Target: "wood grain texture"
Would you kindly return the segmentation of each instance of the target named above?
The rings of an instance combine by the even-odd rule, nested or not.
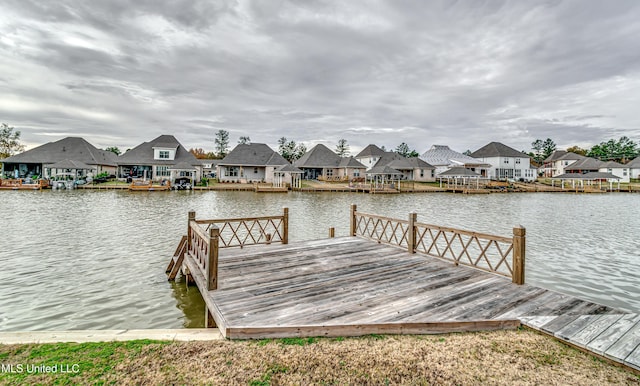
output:
[[[391,333],[425,334],[505,328],[514,328],[521,323],[593,352],[599,350],[620,363],[637,363],[640,318],[605,306],[527,284],[517,286],[508,278],[420,254],[409,253],[406,248],[383,244],[355,237],[340,237],[287,244],[278,244],[220,249],[218,268],[219,281],[217,290],[207,291],[205,275],[198,271],[198,263],[187,253],[183,264],[193,271],[193,277],[217,326],[225,337],[235,339],[255,339],[281,337],[340,336]]]

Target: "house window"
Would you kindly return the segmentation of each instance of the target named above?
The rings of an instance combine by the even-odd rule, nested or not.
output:
[[[507,158],[506,157],[503,161],[504,164],[509,164],[509,159]]]
[[[156,169],[156,176],[161,177],[169,177],[170,175],[169,167],[167,166],[157,166]]]
[[[420,177],[424,177],[424,170],[422,169],[420,169]]]
[[[521,178],[521,169],[515,169],[514,172],[514,176],[519,178],[520,176]]]
[[[254,172],[253,170],[254,174],[256,174],[258,173],[258,168],[256,167],[254,167]]]
[[[432,178],[435,177],[435,170],[431,170],[431,176]]]
[[[515,159],[515,164],[520,164],[521,162],[522,161],[518,158]]]
[[[326,176],[328,177],[332,177],[333,175],[333,169],[327,169],[326,172]]]
[[[608,168],[610,169],[607,169],[608,173],[612,173],[612,169]]]
[[[355,177],[359,177],[360,175],[360,171],[359,169],[355,169],[353,173],[354,178]]]
[[[162,159],[169,159],[169,151],[165,151],[161,150],[160,152],[159,150],[159,158]]]
[[[227,170],[227,176],[232,177],[237,177],[239,173],[239,168],[237,167],[228,167]]]

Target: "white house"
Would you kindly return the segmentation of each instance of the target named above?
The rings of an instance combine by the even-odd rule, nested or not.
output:
[[[422,182],[435,181],[435,167],[429,164],[425,161],[417,157],[408,158],[394,152],[384,152],[384,154],[380,156],[374,166],[380,170],[379,168],[387,166],[395,170],[401,174],[401,179]],[[367,170],[371,171],[372,169]]]
[[[487,170],[491,165],[472,157],[455,151],[444,145],[433,145],[430,149],[421,155],[420,158],[435,168],[435,174],[438,175],[454,167],[463,167],[480,174],[486,177]]]
[[[580,161],[588,157],[562,150],[555,150],[550,156],[546,158],[543,162],[544,173],[545,177],[553,177],[561,175],[566,173],[565,168],[571,165],[576,162]]]
[[[285,165],[289,165],[289,162],[267,145],[260,143],[251,143],[247,144],[239,144],[223,159],[217,164],[217,174],[220,182],[266,182],[270,183],[274,182],[274,174],[276,170]]]
[[[492,142],[470,154],[472,157],[490,165],[487,169],[486,177],[499,180],[512,179],[518,180],[535,181],[537,168],[532,168],[530,162],[531,158],[527,155],[517,150],[498,142]]]
[[[376,165],[380,158],[386,154],[386,152],[374,144],[370,144],[357,154],[354,158],[363,165],[369,170]]]
[[[120,177],[142,178],[146,178],[158,181],[167,179],[173,182],[178,178],[182,179],[185,178],[189,179],[194,183],[202,178],[202,164],[183,146],[178,141],[173,135],[162,135],[149,142],[143,143],[119,156],[117,161]]]
[[[626,164],[626,165],[629,169],[630,173],[630,177],[634,179],[640,179],[640,157],[638,157],[633,160]]]
[[[626,183],[630,182],[631,173],[628,165],[623,165],[617,162],[613,161],[609,161],[600,165],[599,172],[610,173],[620,178],[619,182]]]

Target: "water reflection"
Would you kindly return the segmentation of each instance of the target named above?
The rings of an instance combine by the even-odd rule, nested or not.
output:
[[[349,204],[356,203],[361,211],[405,219],[410,211],[417,211],[419,221],[509,236],[513,226],[521,224],[527,228],[527,282],[619,308],[640,311],[640,271],[639,242],[633,230],[640,228],[640,219],[634,210],[640,202],[640,194],[579,195],[571,194],[502,194],[480,195],[422,194],[385,195],[338,193],[257,194],[252,192],[184,192],[64,191],[54,192],[0,191],[0,216],[3,225],[0,238],[0,260],[4,276],[0,284],[0,330],[171,328],[203,325],[203,304],[195,287],[185,290],[183,281],[176,284],[167,282],[164,270],[182,235],[186,233],[188,210],[195,209],[199,218],[237,217],[278,214],[285,205],[290,208],[290,242],[327,237],[328,227],[336,227],[336,236],[347,236]]]
[[[175,306],[183,312],[184,316],[183,327],[188,328],[204,328],[204,317],[205,303],[196,286],[187,286],[183,276],[179,276],[174,282],[170,282],[173,296],[175,299]]]

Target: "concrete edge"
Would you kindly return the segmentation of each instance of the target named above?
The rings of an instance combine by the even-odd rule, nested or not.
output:
[[[143,329],[121,330],[81,330],[59,331],[20,331],[0,332],[0,344],[56,343],[67,342],[85,343],[88,342],[101,342],[143,340],[184,341],[209,341],[224,340],[223,336],[217,328],[208,328],[206,329]]]

